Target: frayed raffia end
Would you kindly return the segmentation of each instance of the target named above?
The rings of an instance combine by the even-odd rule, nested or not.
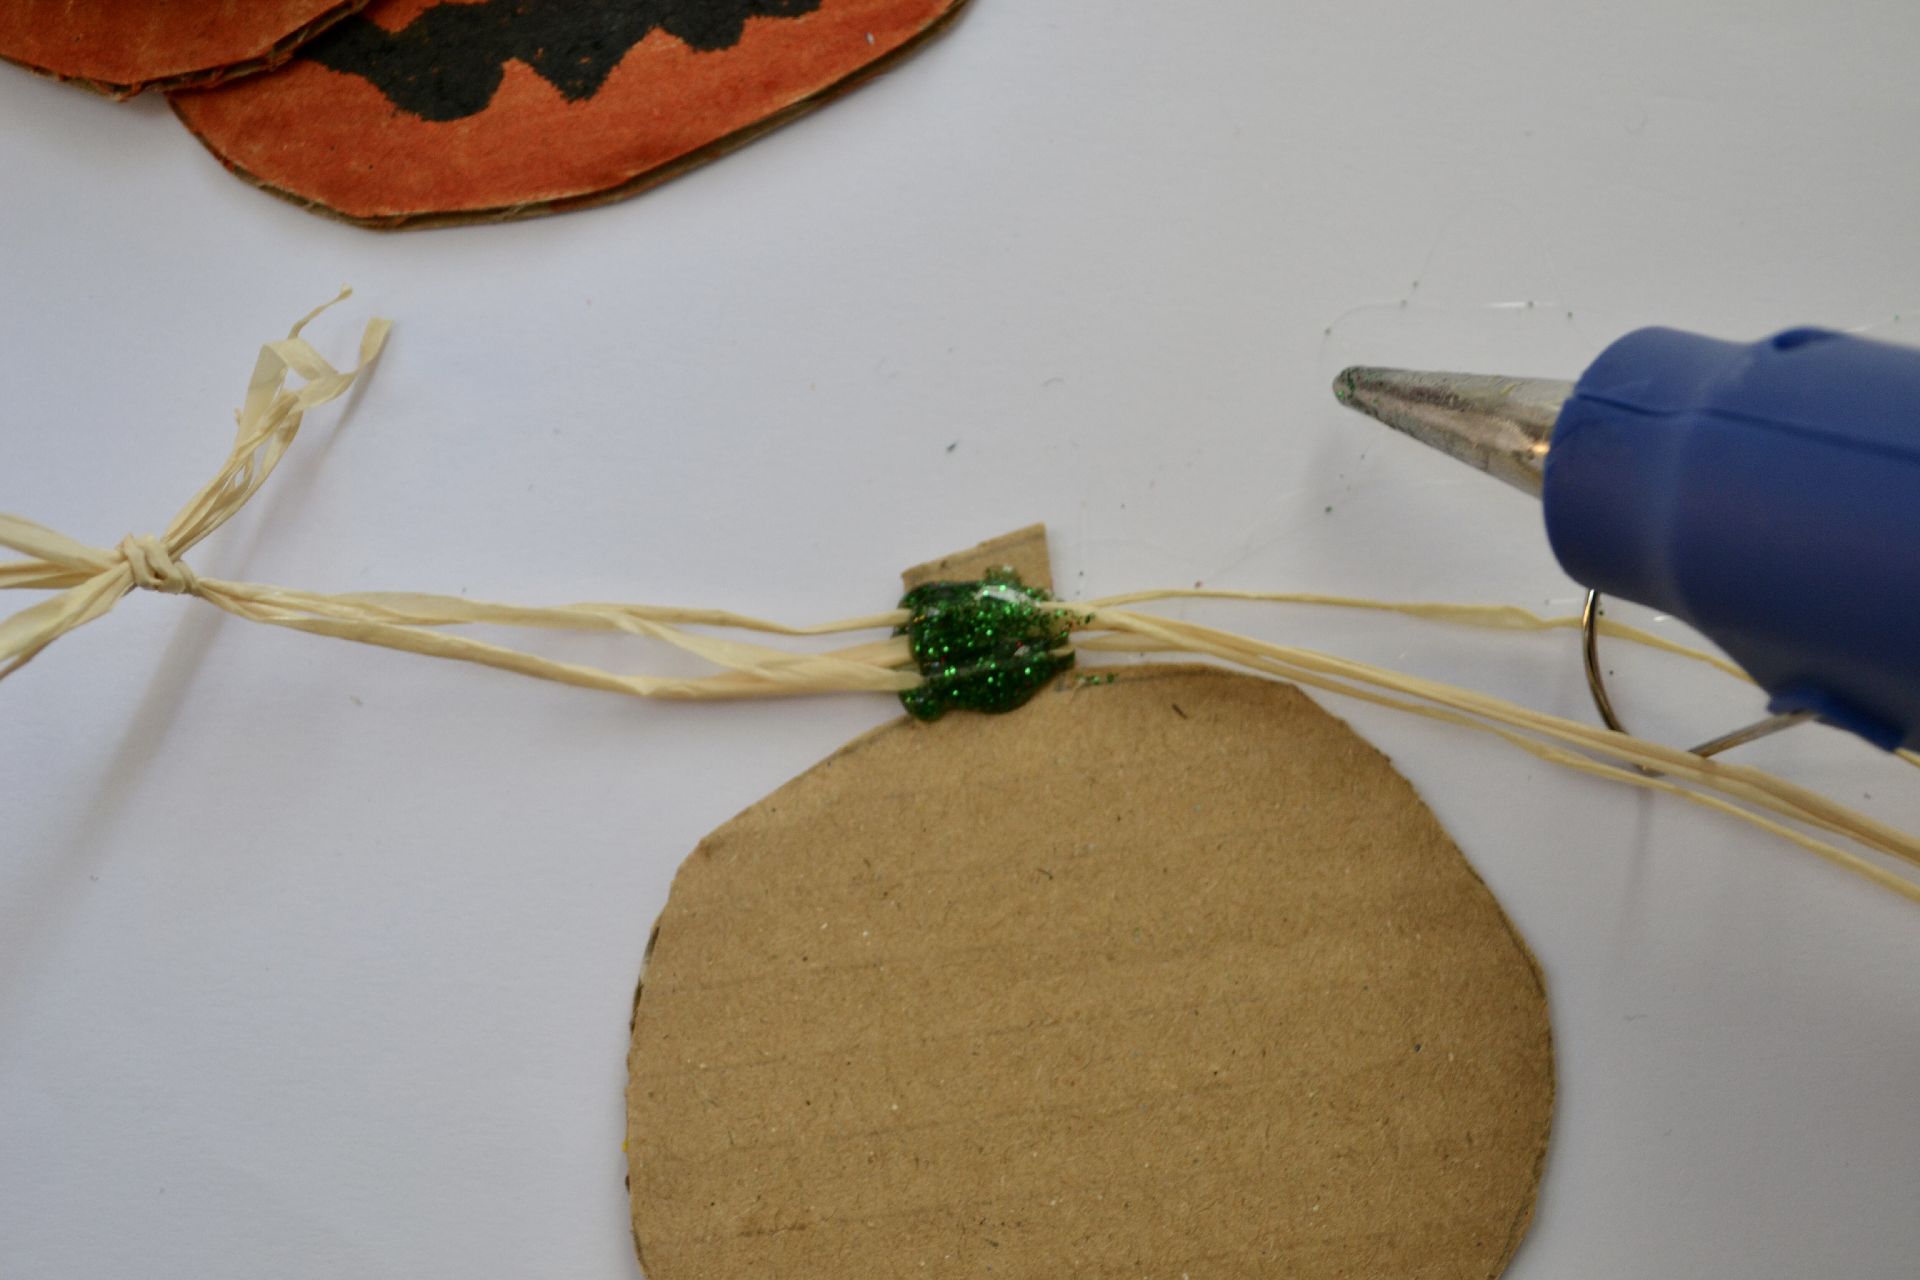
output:
[[[647,698],[729,699],[856,691],[900,693],[921,683],[904,639],[892,637],[817,654],[691,632],[697,626],[795,637],[895,628],[907,618],[901,609],[814,626],[789,626],[724,611],[607,603],[526,607],[415,593],[322,594],[202,577],[182,557],[240,509],[266,481],[298,434],[305,412],[343,396],[379,355],[390,326],[377,318],[364,328],[357,367],[342,373],[299,335],[322,306],[260,352],[239,418],[234,445],[223,466],[158,535],[130,535],[111,549],[89,546],[27,519],[0,514],[0,543],[28,558],[0,566],[0,588],[49,589],[60,593],[0,622],[0,678],[10,675],[62,635],[102,616],[133,589],[194,596],[241,618],[398,650],[466,661],[566,684]],[[1533,710],[1464,688],[1127,608],[1155,600],[1194,597],[1388,611],[1445,623],[1506,630],[1578,627],[1578,618],[1546,618],[1515,607],[1391,602],[1318,595],[1216,591],[1150,591],[1057,606],[1072,615],[1079,650],[1204,655],[1253,672],[1492,734],[1551,763],[1635,786],[1667,792],[1741,819],[1910,899],[1920,902],[1920,880],[1884,863],[1920,869],[1920,840],[1778,777]],[[669,643],[721,669],[698,679],[626,675],[551,659],[443,630],[464,624],[632,634]],[[1725,660],[1604,619],[1605,634],[1685,656],[1745,678]],[[1866,852],[1850,850],[1821,836],[1836,837]]]
[[[135,588],[192,596],[245,619],[406,651],[473,662],[558,682],[645,697],[732,698],[847,690],[899,692],[919,682],[898,645],[867,645],[838,653],[805,655],[687,632],[685,626],[716,626],[792,635],[820,634],[892,625],[898,613],[815,628],[789,628],[720,611],[591,603],[531,608],[412,593],[321,594],[200,576],[186,565],[184,555],[234,515],[264,484],[300,431],[305,412],[343,396],[379,356],[391,324],[376,318],[364,328],[357,367],[342,373],[299,335],[316,315],[350,295],[345,292],[295,325],[286,339],[262,347],[240,414],[234,445],[221,469],[158,535],[131,535],[111,549],[88,546],[28,519],[0,514],[0,544],[29,558],[0,566],[0,588],[56,589],[59,594],[0,622],[0,679],[11,674],[65,633],[100,618]],[[436,629],[474,623],[566,630],[626,632],[672,643],[724,669],[719,675],[694,680],[627,676],[549,659]]]

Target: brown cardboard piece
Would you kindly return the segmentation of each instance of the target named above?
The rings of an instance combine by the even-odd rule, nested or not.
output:
[[[1529,1224],[1553,1103],[1552,1055],[1543,982],[1525,945],[1429,810],[1381,754],[1291,686],[1203,667],[1128,668],[1110,685],[1066,679],[1013,715],[896,722],[870,733],[711,834],[681,868],[655,933],[634,1015],[628,1125],[634,1233],[649,1280],[1012,1277],[1497,1276]]]
[[[980,543],[973,547],[908,569],[902,575],[903,584],[908,590],[932,581],[962,581],[978,579],[991,569],[1013,568],[1024,584],[1052,591],[1053,581],[1044,523],[1035,523]]]

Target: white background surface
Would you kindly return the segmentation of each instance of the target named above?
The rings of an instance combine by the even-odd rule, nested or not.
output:
[[[1051,523],[1061,585],[1077,594],[1192,583],[1575,606],[1526,500],[1341,412],[1326,385],[1352,361],[1570,375],[1618,332],[1657,321],[1743,338],[1804,321],[1915,336],[1895,318],[1920,305],[1920,107],[1910,69],[1920,18],[1910,5],[1560,4],[977,2],[948,39],[831,109],[634,202],[531,224],[385,236],[315,219],[229,179],[156,101],[117,106],[19,72],[0,76],[0,505],[100,544],[159,527],[221,460],[255,347],[347,280],[360,292],[312,331],[343,362],[366,314],[399,321],[385,362],[349,414],[322,410],[267,492],[194,557],[203,572],[324,590],[421,589],[538,603],[590,598],[719,605],[809,621],[890,606],[899,568],[1038,517]],[[627,1012],[643,944],[676,865],[705,832],[895,709],[882,699],[693,708],[639,703],[234,622],[189,601],[137,595],[0,686],[0,1264],[7,1277],[633,1277],[620,1147]],[[1336,703],[1419,786],[1534,945],[1550,978],[1562,1089],[1539,1217],[1512,1276],[1912,1277],[1920,1263],[1920,915],[1890,896],[1720,818],[1543,767],[1492,742]],[[1517,639],[1257,608],[1219,611],[1223,622],[1586,714],[1572,638]],[[1747,756],[1909,827],[1920,824],[1920,777],[1825,730],[1801,730]],[[1617,655],[1623,711],[1650,735],[1691,741],[1753,714],[1752,695],[1681,664]],[[652,671],[671,660],[593,639],[546,650]]]

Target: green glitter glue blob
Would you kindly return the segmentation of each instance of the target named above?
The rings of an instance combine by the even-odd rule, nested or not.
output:
[[[1056,674],[1074,665],[1069,645],[1071,615],[1040,605],[1054,598],[1045,590],[1025,586],[1011,569],[997,569],[979,581],[927,583],[908,592],[900,603],[912,616],[895,634],[906,635],[924,683],[899,695],[907,711],[919,720],[935,720],[952,708],[1000,714],[1021,707]]]

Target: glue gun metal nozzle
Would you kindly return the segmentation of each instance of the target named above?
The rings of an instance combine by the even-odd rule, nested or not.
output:
[[[1544,466],[1555,422],[1574,385],[1563,381],[1352,366],[1341,373],[1334,382],[1334,394],[1343,403],[1536,497],[1541,494]]]

